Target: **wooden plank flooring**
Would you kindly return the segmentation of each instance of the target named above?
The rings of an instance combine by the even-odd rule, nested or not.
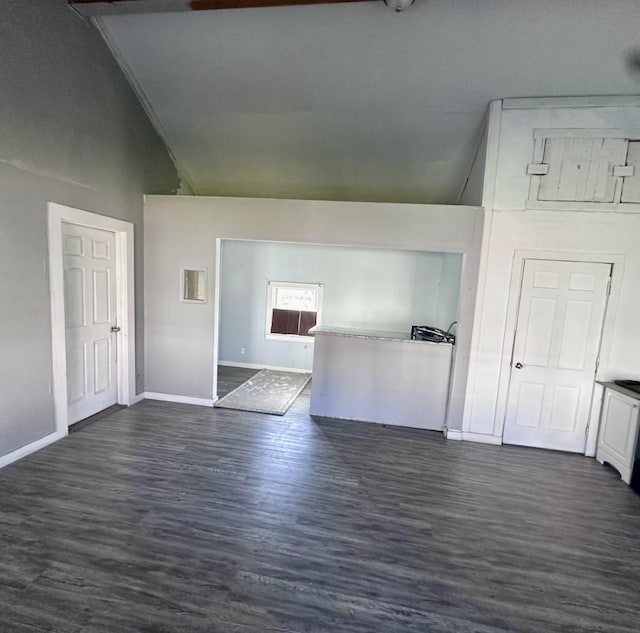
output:
[[[225,366],[218,365],[218,378],[217,393],[220,399],[238,387],[260,371],[257,369],[242,368]]]
[[[527,449],[448,442],[438,433],[360,423],[309,419],[307,390],[284,417],[146,401],[86,427],[62,441],[0,472],[0,631],[75,633],[372,633],[637,632],[640,628],[640,499],[609,470],[584,457]]]

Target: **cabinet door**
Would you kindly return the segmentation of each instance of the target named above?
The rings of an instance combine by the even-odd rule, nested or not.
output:
[[[621,203],[640,203],[640,141],[629,142],[627,158],[627,166],[631,168],[629,173],[623,180]]]
[[[615,166],[625,165],[626,161],[628,140],[622,138],[580,137],[551,137],[544,140],[543,162],[548,168],[547,174],[541,177],[537,199],[541,201],[551,201],[613,203],[616,199],[616,190],[621,184],[620,178],[613,175]]]
[[[618,459],[622,465],[630,468],[634,455],[638,421],[638,401],[621,393],[608,389],[606,389],[599,443],[607,452]]]
[[[527,166],[527,172],[531,177],[527,208],[558,209],[576,210],[583,209],[595,209],[624,210],[629,204],[640,205],[640,130],[536,129],[534,133],[534,147],[533,162]]]

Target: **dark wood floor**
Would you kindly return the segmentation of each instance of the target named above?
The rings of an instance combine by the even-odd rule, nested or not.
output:
[[[283,417],[148,401],[118,412],[0,472],[0,629],[3,633],[44,631],[96,633],[357,633],[638,632],[640,625],[640,499],[610,471],[587,458],[543,451],[447,442],[437,433],[359,423],[309,419],[307,391]]]
[[[222,366],[218,365],[218,377],[217,394],[220,399],[238,387],[260,371],[261,370],[255,369]]]

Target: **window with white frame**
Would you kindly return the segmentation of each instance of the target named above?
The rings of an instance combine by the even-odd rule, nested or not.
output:
[[[323,285],[317,284],[286,282],[269,282],[267,291],[266,338],[305,341],[313,340],[308,330],[320,323]]]

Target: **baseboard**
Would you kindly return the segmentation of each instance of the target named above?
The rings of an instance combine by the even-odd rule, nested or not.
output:
[[[144,391],[140,393],[135,395],[131,400],[130,406],[134,405],[140,402],[145,399],[146,396]]]
[[[212,399],[200,398],[185,396],[153,392],[144,392],[144,398],[146,399],[194,405],[212,407],[218,398],[216,397]]]
[[[302,373],[307,374],[311,373],[311,369],[305,369],[276,366],[260,364],[225,361],[218,361],[218,365],[230,367],[234,367],[252,369],[266,369],[278,371],[285,371],[295,373]]]
[[[459,441],[463,439],[461,430],[449,429],[446,427],[443,428],[443,433],[446,439],[451,440]]]
[[[0,468],[4,467],[27,456],[32,453],[42,449],[51,444],[67,436],[69,431],[65,428],[63,430],[54,432],[29,444],[28,444],[0,457]]]
[[[472,432],[462,431],[462,440],[467,441],[489,444],[494,445],[502,445],[502,437],[498,436],[476,433]]]

